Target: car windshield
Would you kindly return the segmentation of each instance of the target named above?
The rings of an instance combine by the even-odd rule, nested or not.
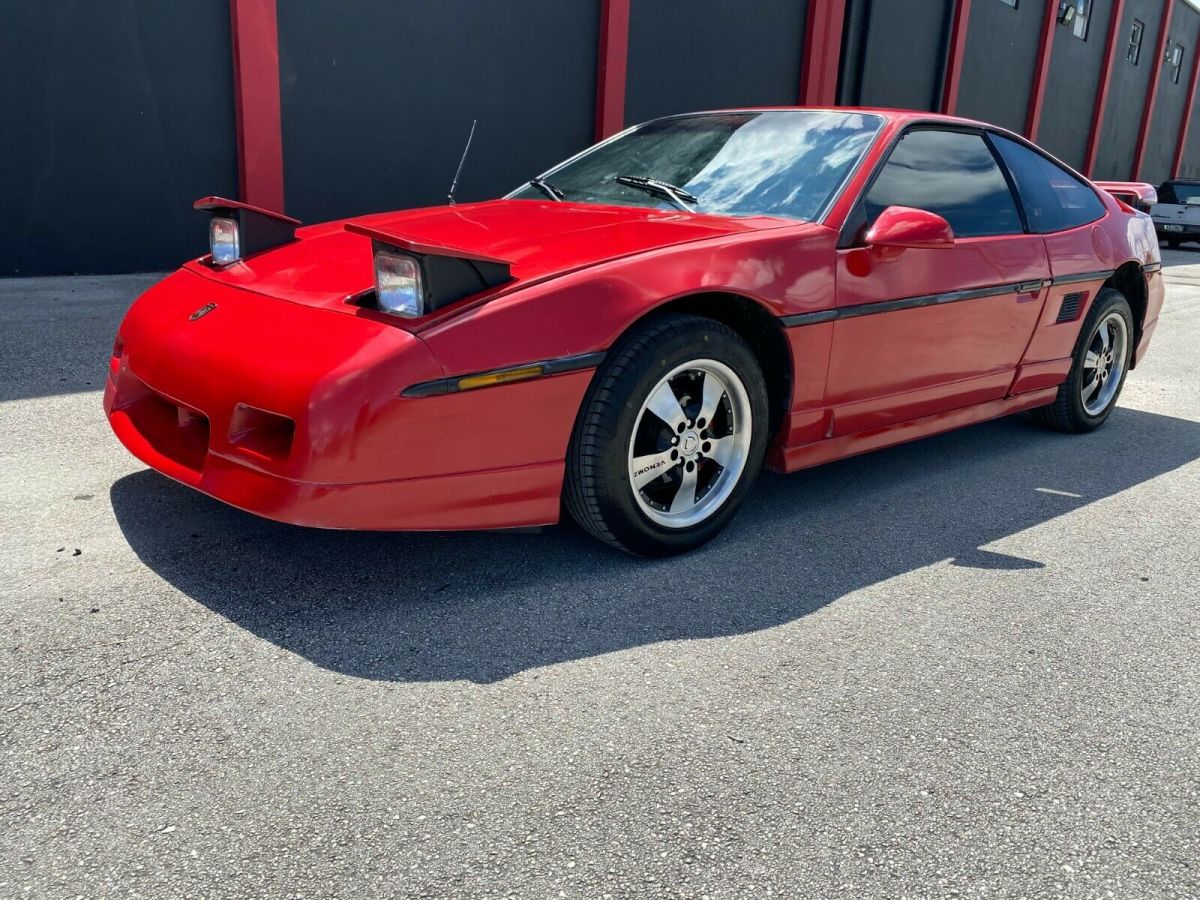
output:
[[[882,118],[861,113],[790,110],[698,114],[654,120],[593,149],[545,174],[540,185],[530,184],[514,192],[510,197],[544,199],[555,194],[568,201],[688,209],[703,213],[739,216],[764,215],[811,221],[820,216],[879,132]]]

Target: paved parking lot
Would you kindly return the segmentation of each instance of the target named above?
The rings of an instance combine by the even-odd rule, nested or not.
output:
[[[0,896],[927,897],[1200,897],[1200,250],[1167,252],[1169,296],[1151,356],[1128,380],[1121,407],[1100,433],[1068,438],[1013,418],[789,477],[765,475],[733,528],[704,552],[655,563],[616,554],[564,526],[536,535],[389,535],[317,533],[256,520],[144,470],[109,434],[99,404],[106,358],[118,317],[149,276],[0,281]]]

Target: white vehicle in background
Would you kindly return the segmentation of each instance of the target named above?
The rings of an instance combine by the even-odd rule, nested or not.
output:
[[[1163,183],[1158,189],[1158,202],[1152,206],[1150,212],[1159,239],[1171,248],[1175,248],[1185,241],[1200,241],[1200,181],[1187,181],[1176,180]]]

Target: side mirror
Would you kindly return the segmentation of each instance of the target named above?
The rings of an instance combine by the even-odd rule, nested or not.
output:
[[[896,251],[907,249],[928,249],[949,247],[954,244],[954,233],[950,225],[943,217],[925,210],[899,206],[891,206],[882,211],[865,236],[865,244],[874,249]]]

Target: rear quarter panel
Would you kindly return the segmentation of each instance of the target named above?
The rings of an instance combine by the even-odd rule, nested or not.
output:
[[[1080,329],[1097,295],[1112,272],[1126,263],[1154,267],[1161,263],[1161,255],[1151,220],[1145,214],[1125,211],[1111,196],[1106,198],[1108,214],[1098,222],[1078,228],[1044,236],[1053,280],[1040,318],[1025,355],[1025,366],[1040,366],[1036,371],[1049,372],[1044,363],[1062,360],[1061,376],[1065,377]],[[1156,319],[1161,305],[1160,275],[1150,272],[1147,283],[1148,302],[1143,325]],[[1059,317],[1067,298],[1078,293],[1085,294],[1076,315],[1060,323]],[[1044,374],[1038,378],[1038,386],[1046,379]],[[1015,387],[1030,387],[1019,383]]]

